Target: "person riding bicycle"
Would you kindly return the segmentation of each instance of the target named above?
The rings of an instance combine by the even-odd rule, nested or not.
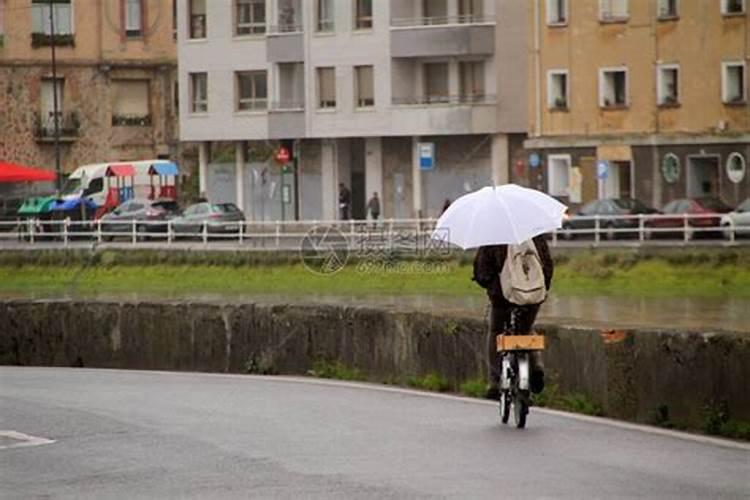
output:
[[[506,261],[509,249],[508,245],[481,246],[476,253],[473,269],[473,280],[486,289],[491,305],[487,338],[489,387],[487,397],[491,399],[497,399],[499,395],[500,367],[496,344],[496,335],[500,333],[523,334],[531,333],[541,302],[536,304],[518,305],[509,301],[503,292],[501,277]],[[532,239],[541,265],[546,291],[550,288],[554,271],[554,264],[544,236],[538,236]],[[532,393],[540,393],[544,387],[544,369],[540,352],[535,352],[532,358],[532,367],[530,381]]]

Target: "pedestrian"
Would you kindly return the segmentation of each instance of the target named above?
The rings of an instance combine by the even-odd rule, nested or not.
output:
[[[379,197],[377,192],[374,192],[373,195],[368,202],[367,208],[371,217],[373,221],[377,221],[379,217],[380,213],[380,202]]]
[[[347,187],[343,183],[339,183],[339,198],[340,220],[350,220],[351,193]]]
[[[448,198],[446,198],[442,210],[441,215],[449,208],[451,204],[451,200]]]
[[[503,273],[509,252],[514,256],[518,255],[518,249],[528,244],[527,248],[536,255],[532,257],[541,265],[544,297],[550,288],[554,271],[554,264],[544,236],[538,236],[520,246],[496,245],[479,247],[474,261],[473,278],[481,287],[485,288],[490,301],[490,309],[487,339],[489,387],[486,396],[491,399],[498,399],[499,393],[500,367],[496,344],[496,335],[503,333],[518,334],[530,334],[542,302],[523,305],[514,304],[505,296],[508,292],[508,283],[502,283],[503,277],[507,280],[508,273]],[[544,367],[540,351],[535,351],[532,357],[530,384],[533,393],[542,392],[544,385]],[[523,261],[523,272],[528,273],[527,261]]]

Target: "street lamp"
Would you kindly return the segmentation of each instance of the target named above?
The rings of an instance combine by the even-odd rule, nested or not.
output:
[[[55,36],[55,26],[54,5],[53,0],[49,0],[50,38],[51,52],[53,101],[54,138],[55,167],[56,175],[56,188],[59,197],[62,187],[62,177],[60,157],[59,138],[58,93],[58,87],[56,65],[56,54],[55,47],[56,43]]]

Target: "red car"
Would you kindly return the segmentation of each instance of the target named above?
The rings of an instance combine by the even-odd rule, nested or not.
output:
[[[731,208],[724,204],[720,199],[713,197],[692,199],[680,199],[667,203],[660,212],[661,216],[650,219],[645,222],[645,227],[652,230],[646,230],[646,238],[668,235],[673,237],[677,231],[667,231],[671,228],[679,230],[679,234],[690,239],[702,234],[708,236],[712,235],[721,237],[721,215],[731,212]],[[684,215],[690,216],[687,220],[687,227]],[[715,227],[715,231],[710,230]]]

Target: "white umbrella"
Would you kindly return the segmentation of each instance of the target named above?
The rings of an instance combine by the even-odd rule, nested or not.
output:
[[[548,195],[539,191],[511,184],[501,186],[487,187],[463,196],[455,201],[438,220],[432,239],[447,242],[466,249],[488,245],[509,244],[519,244],[538,235],[561,228],[563,215],[567,209],[565,205]]]

